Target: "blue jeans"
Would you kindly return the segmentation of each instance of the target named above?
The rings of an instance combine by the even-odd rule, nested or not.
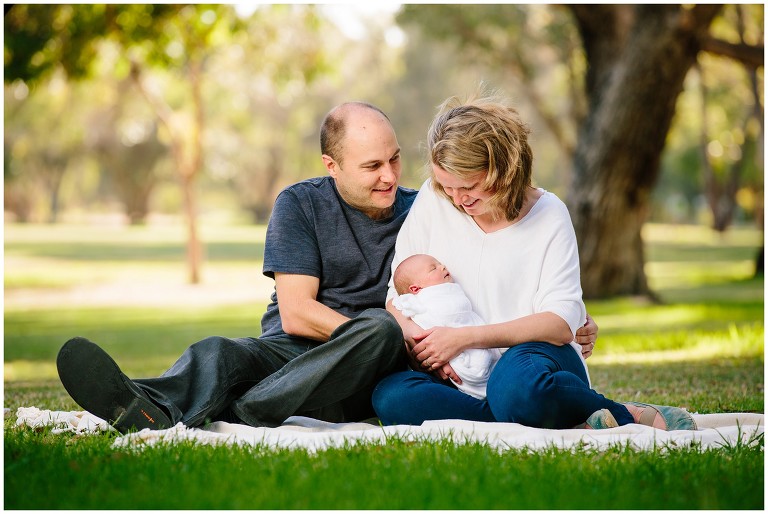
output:
[[[378,381],[393,371],[406,369],[402,331],[393,317],[383,309],[368,309],[355,318],[339,326],[326,343],[305,339],[286,337],[232,339],[221,337],[210,337],[190,346],[170,369],[157,378],[135,379],[135,383],[168,412],[173,423],[183,422],[187,426],[198,426],[210,421],[220,420],[246,423],[253,426],[278,426],[291,415],[304,415],[333,422],[358,421],[375,415],[370,402],[371,391]]]
[[[487,387],[487,399],[480,400],[463,393],[447,382],[421,372],[407,371],[396,373],[382,380],[375,388],[372,400],[375,411],[385,425],[399,424],[420,425],[426,420],[457,419],[491,422],[512,422],[539,428],[572,428],[584,422],[593,412],[605,408],[609,409],[621,426],[635,421],[624,405],[608,399],[590,388],[584,366],[571,345],[559,346],[543,342],[532,342],[514,346],[504,353],[491,374]]]

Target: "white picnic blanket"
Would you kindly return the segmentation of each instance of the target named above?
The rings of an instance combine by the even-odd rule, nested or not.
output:
[[[515,423],[490,423],[455,420],[428,421],[419,426],[396,425],[383,427],[365,423],[331,423],[294,415],[278,428],[259,428],[223,422],[216,422],[201,428],[189,428],[180,423],[169,429],[152,431],[148,429],[118,437],[113,444],[117,447],[141,447],[163,442],[195,441],[202,444],[234,444],[260,446],[272,448],[302,448],[313,451],[359,443],[387,444],[389,440],[428,441],[450,439],[458,443],[481,442],[502,451],[515,448],[543,449],[552,447],[605,449],[618,445],[626,445],[639,450],[687,448],[695,444],[707,449],[729,445],[758,443],[764,431],[764,415],[752,413],[718,413],[714,414],[692,414],[699,428],[695,431],[665,431],[635,424],[605,430],[552,430],[531,428]],[[94,433],[113,429],[103,420],[83,411],[74,412],[40,410],[34,407],[17,409],[17,425],[33,427],[54,426],[54,432]]]

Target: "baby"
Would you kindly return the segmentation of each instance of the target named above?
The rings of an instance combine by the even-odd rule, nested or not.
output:
[[[483,325],[484,321],[473,311],[470,301],[459,284],[455,283],[445,266],[429,255],[416,254],[402,261],[394,273],[394,285],[399,296],[394,298],[393,305],[405,316],[411,319],[424,330],[437,326],[455,327]],[[500,350],[496,348],[488,349],[467,349],[449,361],[450,365],[462,380],[462,384],[455,384],[460,391],[479,399],[485,399],[488,379],[495,364],[501,356]]]

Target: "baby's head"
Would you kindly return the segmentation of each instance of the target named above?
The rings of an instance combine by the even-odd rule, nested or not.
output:
[[[404,294],[408,293],[417,294],[422,288],[445,283],[452,283],[453,279],[444,265],[443,265],[432,256],[424,254],[416,254],[407,258],[400,263],[394,273],[394,284],[398,294]]]

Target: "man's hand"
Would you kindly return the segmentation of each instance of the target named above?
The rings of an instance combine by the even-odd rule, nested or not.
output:
[[[582,354],[585,359],[592,355],[596,343],[598,331],[598,327],[592,318],[587,313],[586,318],[586,323],[576,331],[575,338],[576,342],[582,347]]]

